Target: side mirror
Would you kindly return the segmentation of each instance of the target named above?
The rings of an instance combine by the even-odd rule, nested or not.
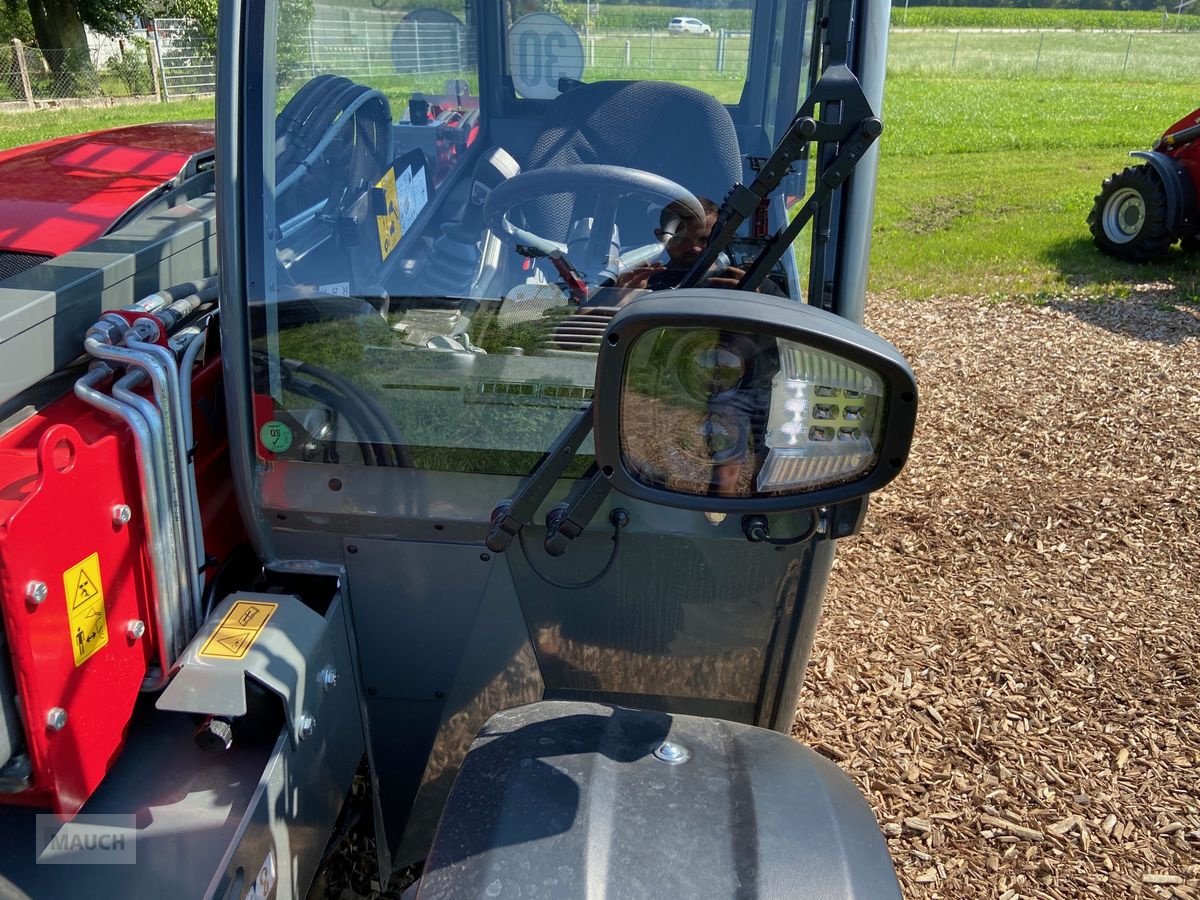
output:
[[[734,290],[679,290],[666,295],[644,297],[625,306],[611,321],[600,350],[597,367],[594,429],[597,464],[619,493],[658,504],[710,512],[769,513],[829,505],[865,495],[887,484],[902,470],[910,448],[917,407],[917,386],[911,369],[895,347],[859,325],[807,305]]]

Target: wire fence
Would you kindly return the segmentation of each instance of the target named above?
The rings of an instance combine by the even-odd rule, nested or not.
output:
[[[32,109],[51,101],[66,99],[103,99],[156,97],[156,85],[154,53],[150,42],[135,37],[119,43],[115,52],[111,46],[71,50],[52,49],[44,50],[27,46],[17,39],[0,46],[0,102]]]
[[[154,23],[154,44],[157,57],[157,64],[161,73],[163,99],[167,100],[214,93],[216,88],[216,66],[211,40],[202,34],[189,19],[156,19]]]
[[[1033,77],[1069,80],[1197,83],[1200,79],[1200,33],[1033,30],[923,29],[895,27],[890,34],[888,73],[954,77]],[[66,100],[113,102],[119,99],[168,100],[214,93],[216,75],[211,41],[186,19],[158,19],[149,31],[96,43],[85,50],[37,49],[15,40],[0,46],[0,109],[34,109]],[[301,78],[331,72],[404,91],[425,89],[444,78],[463,78],[475,84],[478,59],[473,32],[449,13],[430,8],[414,16],[319,6],[317,15],[301,27],[288,47],[290,69]],[[672,34],[664,25],[650,29],[642,20],[619,21],[609,16],[603,24],[579,27],[585,80],[620,79],[657,79],[728,86],[709,89],[723,97],[745,78],[749,57],[749,32],[718,27],[704,34]]]
[[[973,77],[1028,77],[1081,81],[1126,81],[1195,83],[1200,81],[1200,33],[1068,31],[1052,30],[1006,31],[893,28],[889,39],[888,74],[916,74]]]

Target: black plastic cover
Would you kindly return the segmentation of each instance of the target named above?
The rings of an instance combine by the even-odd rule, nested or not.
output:
[[[872,812],[849,778],[835,765],[784,734],[719,720],[641,711],[597,704],[547,701],[499,713],[489,721],[471,746],[450,795],[416,894],[420,899],[477,897],[495,898],[796,897],[885,899],[901,897],[892,864]],[[687,758],[670,763],[660,748],[667,741]]]

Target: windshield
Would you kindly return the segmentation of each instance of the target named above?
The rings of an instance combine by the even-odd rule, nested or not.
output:
[[[614,311],[648,293],[672,289],[706,248],[723,197],[735,182],[750,182],[780,121],[788,121],[809,78],[806,3],[736,1],[719,7],[473,0],[425,5],[413,0],[346,0],[333,7],[281,0],[276,11],[276,46],[264,59],[262,89],[277,112],[265,140],[263,258],[270,261],[251,304],[259,453],[261,457],[524,476],[591,397],[598,341]],[[717,259],[701,284],[733,287],[768,233],[786,221],[786,184]],[[790,254],[758,289],[800,300],[799,277]],[[589,444],[572,475],[587,468]]]

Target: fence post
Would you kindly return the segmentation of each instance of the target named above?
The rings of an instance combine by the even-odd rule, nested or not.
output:
[[[591,36],[588,37],[589,59],[589,66],[594,67],[595,65],[595,56],[596,38]]]
[[[159,80],[159,72],[153,46],[147,43],[146,50],[146,54],[154,88],[155,102],[162,102],[162,95]]]
[[[654,32],[652,31],[649,36],[649,61],[648,68],[652,71],[654,67]]]
[[[626,39],[624,47],[625,51],[624,64],[627,69],[631,64],[631,45],[630,40]]]
[[[1039,45],[1037,53],[1037,57],[1035,63],[1035,74],[1040,70],[1040,60],[1042,53],[1044,42],[1044,30],[1040,34]]]
[[[953,50],[952,59],[952,68],[956,68],[956,62],[959,43],[961,36],[961,32],[956,32],[956,38]]]
[[[1124,78],[1126,74],[1132,46],[1133,35],[1130,34],[1127,46],[1127,50],[1125,55],[1122,73],[1122,77]]]
[[[422,74],[420,35],[420,23],[415,21],[413,23],[414,43],[416,59],[416,74]]]
[[[14,38],[12,42],[14,54],[18,63],[25,99],[29,109],[32,110],[35,108],[29,76],[24,44],[20,39]]]
[[[162,99],[165,103],[170,100],[170,91],[167,79],[166,68],[163,62],[161,42],[159,36],[159,29],[156,21],[156,26],[154,30],[154,54],[157,60],[157,65],[162,77]]]
[[[310,77],[315,78],[317,74],[316,59],[316,46],[313,34],[313,24],[311,18],[307,25],[307,34],[310,56]]]

